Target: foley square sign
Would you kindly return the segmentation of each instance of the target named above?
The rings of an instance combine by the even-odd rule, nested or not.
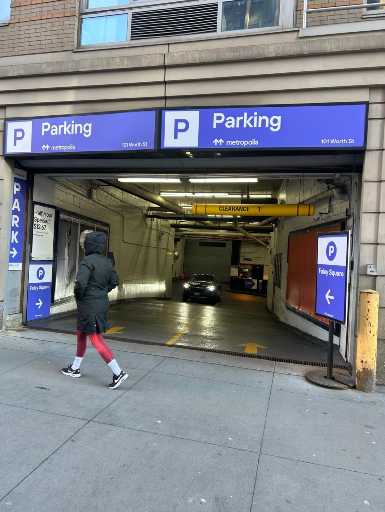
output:
[[[341,104],[339,105],[317,105],[253,107],[212,108],[184,110],[168,110],[162,112],[162,132],[161,143],[163,149],[188,148],[225,150],[304,148],[312,149],[319,148],[363,148],[365,144],[366,104]]]
[[[40,118],[6,121],[5,140],[6,155],[21,154],[83,153],[94,152],[124,152],[153,150],[155,146],[156,124],[156,111],[137,111],[112,113]]]
[[[345,323],[346,316],[347,283],[348,265],[349,233],[345,232],[338,232],[330,234],[322,234],[318,235],[318,241],[316,290],[316,314],[341,323]]]
[[[214,150],[228,150],[235,151],[273,149],[359,149],[365,148],[367,109],[367,104],[352,104],[226,107],[174,110],[162,110],[136,111],[11,120],[6,121],[4,150],[7,156],[37,154],[71,154],[101,152],[105,153],[178,149]]]
[[[52,263],[42,262],[31,264],[29,268],[28,296],[27,303],[27,321],[37,320],[38,319],[48,317],[50,314],[52,287]]]

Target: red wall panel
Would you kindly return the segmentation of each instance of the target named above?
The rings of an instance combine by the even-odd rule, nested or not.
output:
[[[325,226],[321,226],[302,231],[294,232],[289,235],[288,254],[288,262],[287,285],[286,302],[290,307],[323,323],[328,326],[328,320],[318,317],[315,313],[316,271],[317,249],[317,237],[318,233],[340,231],[342,228],[342,223]]]

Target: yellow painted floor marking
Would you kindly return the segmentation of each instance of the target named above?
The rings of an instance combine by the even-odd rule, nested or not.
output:
[[[249,354],[257,354],[258,352],[258,350],[262,350],[267,348],[268,347],[259,344],[253,343],[247,343],[245,346],[244,353]]]
[[[176,345],[180,338],[189,332],[186,330],[185,330],[177,333],[168,340],[166,341],[165,345],[169,346],[173,346]]]
[[[106,331],[106,334],[113,334],[122,332],[126,328],[118,326],[114,326],[112,327]]]

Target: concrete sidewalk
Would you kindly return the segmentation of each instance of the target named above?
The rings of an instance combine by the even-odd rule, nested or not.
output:
[[[66,335],[23,330],[0,335],[0,511],[33,512],[91,511],[162,512],[332,512],[385,511],[385,393],[366,395],[353,391],[336,392],[310,386],[302,377],[304,368],[266,361],[172,348],[116,342],[112,344],[118,359],[130,373],[129,380],[117,391],[106,389],[111,374],[91,348],[82,366],[83,378],[75,381],[61,375],[58,370],[73,359],[74,339]]]

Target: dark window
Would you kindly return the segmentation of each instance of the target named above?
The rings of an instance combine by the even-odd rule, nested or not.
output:
[[[274,260],[274,276],[273,274],[274,282],[273,280],[275,287],[281,288],[282,265],[282,253],[280,253],[275,255]]]
[[[368,7],[367,10],[369,11],[384,10],[385,8],[385,2],[384,5],[378,6]],[[381,1],[379,0],[367,0],[368,5],[369,4],[373,4],[378,3]]]
[[[109,229],[107,225],[103,225],[96,221],[81,218],[74,214],[68,214],[64,212],[60,212],[57,230],[56,241],[56,274],[54,292],[54,298],[55,302],[61,301],[72,297],[75,280],[80,261],[84,256],[84,252],[80,244],[81,236],[84,231],[104,231],[108,239],[109,233]]]
[[[206,242],[202,241],[204,242],[199,242],[199,246],[208,247],[225,247],[228,245],[224,242]]]
[[[193,274],[192,279],[192,280],[207,281],[212,281],[214,280],[214,276],[210,274]]]
[[[279,25],[279,0],[231,0],[223,2],[222,30],[227,31],[251,29],[276,26]]]

